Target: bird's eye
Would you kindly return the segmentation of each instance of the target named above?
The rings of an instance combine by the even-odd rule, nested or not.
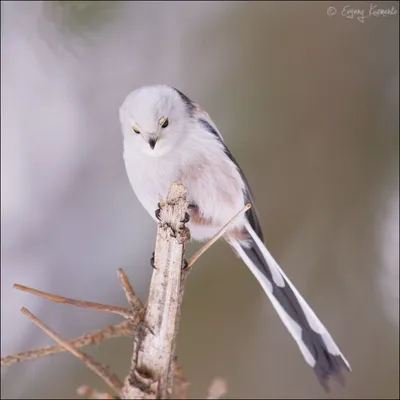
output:
[[[137,128],[133,126],[132,129],[136,134],[140,134],[140,132]]]
[[[162,120],[160,124],[162,128],[166,128],[169,124],[169,122],[168,118],[166,118]]]

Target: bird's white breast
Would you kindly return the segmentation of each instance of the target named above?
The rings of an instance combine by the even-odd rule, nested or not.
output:
[[[243,192],[244,184],[236,167],[227,156],[217,139],[203,134],[194,132],[180,147],[161,157],[151,157],[133,149],[129,139],[124,140],[124,158],[128,176],[133,189],[140,202],[153,218],[157,205],[161,198],[165,199],[168,190],[173,181],[178,180],[182,182],[188,190],[188,201],[198,206],[201,216],[212,221],[212,226],[200,226],[189,223],[188,226],[191,231],[191,236],[196,240],[204,240],[211,237],[239,211],[244,205],[244,197]],[[237,223],[242,225],[243,220]]]
[[[137,197],[143,206],[154,219],[155,217],[154,213],[161,198],[165,199],[168,190],[171,184],[176,178],[176,163],[171,163],[167,158],[163,157],[162,161],[158,158],[149,157],[141,153],[137,152],[132,153],[126,147],[124,150],[124,159],[128,177],[132,187]]]

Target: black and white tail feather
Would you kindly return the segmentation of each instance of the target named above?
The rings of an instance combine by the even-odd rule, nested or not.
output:
[[[352,371],[350,365],[335,343],[327,330],[279,266],[263,243],[263,235],[256,209],[252,192],[243,172],[233,156],[225,144],[222,136],[208,114],[204,112],[203,118],[198,119],[221,143],[225,153],[236,166],[242,178],[245,185],[244,195],[246,202],[251,204],[252,208],[247,212],[247,222],[245,227],[249,236],[249,240],[241,241],[229,238],[228,242],[249,268],[265,291],[282,321],[293,337],[306,361],[314,370],[319,381],[325,390],[329,392],[328,382],[331,377],[343,385],[344,379],[342,372],[342,368]]]
[[[319,381],[326,391],[329,391],[328,381],[331,376],[344,385],[344,379],[341,372],[341,368],[352,369],[326,329],[306,302],[273,258],[263,243],[248,222],[245,227],[252,238],[245,243],[230,239],[230,244],[250,269],[268,296],[282,321],[293,337],[306,361],[314,370]]]
[[[331,377],[343,385],[344,381],[342,373],[342,368],[352,371],[350,365],[333,340],[330,334],[280,267],[270,253],[263,242],[263,235],[256,210],[254,206],[253,194],[243,173],[232,155],[225,145],[225,152],[236,165],[246,186],[245,193],[246,200],[253,206],[248,212],[245,227],[249,236],[249,240],[243,241],[230,239],[229,243],[255,276],[269,298],[282,321],[296,342],[306,362],[313,368],[318,379],[325,391],[329,392],[328,382]]]
[[[246,187],[245,194],[246,201],[253,206],[248,212],[245,227],[249,236],[249,240],[243,241],[229,239],[229,243],[255,276],[269,298],[282,321],[295,340],[305,360],[313,369],[320,383],[327,393],[329,389],[328,383],[330,376],[344,386],[344,378],[342,374],[342,368],[352,371],[350,365],[335,343],[327,330],[304,299],[279,266],[263,243],[263,235],[256,210],[254,206],[253,194],[243,173],[229,150],[225,146],[225,152],[237,166]]]

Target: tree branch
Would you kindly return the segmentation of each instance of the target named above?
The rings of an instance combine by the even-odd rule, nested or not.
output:
[[[207,399],[219,399],[223,397],[226,393],[227,392],[227,388],[226,381],[223,379],[218,377],[213,380],[213,381],[210,386]]]
[[[83,301],[64,297],[52,294],[46,292],[31,288],[18,284],[14,284],[14,288],[22,291],[30,293],[54,302],[72,305],[78,307],[88,308],[100,311],[113,313],[121,316],[127,319],[131,319],[132,317],[130,310],[122,307],[113,306],[87,301]]]
[[[134,345],[130,371],[125,381],[124,387],[121,393],[121,398],[150,399],[160,398],[165,399],[172,395],[173,354],[178,325],[179,309],[183,292],[182,287],[182,269],[185,244],[189,237],[189,233],[183,222],[188,205],[186,198],[186,188],[178,182],[174,182],[169,191],[160,213],[161,221],[158,227],[154,259],[155,267],[151,282],[144,321],[151,329],[153,333],[144,327],[140,327],[138,333],[134,339]]]
[[[108,326],[101,330],[96,331],[92,333],[83,335],[75,339],[69,341],[70,344],[76,348],[80,348],[99,343],[107,339],[116,338],[123,336],[133,336],[132,328],[127,320],[117,325]],[[9,366],[15,363],[36,359],[68,351],[64,346],[59,345],[57,346],[49,346],[42,348],[19,353],[1,358],[1,366]]]
[[[122,268],[118,268],[117,274],[121,282],[127,298],[128,302],[132,308],[133,309],[138,311],[143,309],[143,304],[136,294],[130,283],[128,278],[125,272]]]
[[[101,400],[102,399],[115,399],[117,398],[112,396],[107,393],[100,392],[86,385],[83,385],[77,389],[77,394],[82,397],[89,399],[97,400],[97,399]]]
[[[186,188],[176,181],[171,187],[165,201],[160,201],[160,220],[157,233],[155,255],[155,269],[152,277],[148,299],[145,306],[136,295],[124,271],[120,268],[117,273],[123,287],[130,308],[125,308],[72,299],[55,295],[21,285],[15,284],[15,288],[56,302],[118,314],[128,320],[118,325],[107,327],[92,334],[87,334],[71,341],[66,341],[23,307],[22,312],[61,345],[51,346],[2,358],[1,365],[5,366],[18,362],[37,358],[65,351],[69,351],[84,362],[86,366],[99,375],[117,394],[119,399],[170,399],[174,388],[178,398],[186,398],[189,382],[184,378],[182,369],[175,361],[175,351],[185,279],[195,261],[214,243],[225,233],[229,225],[241,214],[250,208],[249,203],[241,210],[204,246],[193,256],[186,269],[182,271],[185,246],[191,235],[185,225],[184,220],[188,205],[186,198]],[[133,347],[130,371],[123,384],[107,369],[76,348],[99,343],[100,341],[119,336],[133,336]],[[219,379],[210,387],[209,398],[220,398],[227,391],[224,381]],[[80,388],[79,393],[88,398],[114,398],[110,395],[101,393],[86,386]]]
[[[197,251],[191,259],[188,264],[188,269],[192,267],[195,262],[200,258],[203,253],[207,250],[226,232],[229,227],[241,214],[245,212],[251,208],[251,204],[249,203],[248,203],[234,216],[232,218],[228,223],[221,228],[219,232]]]
[[[108,369],[104,367],[99,363],[95,361],[92,357],[78,350],[72,345],[66,341],[59,335],[53,330],[46,325],[26,309],[27,308],[21,307],[21,312],[34,322],[34,323],[68,351],[74,355],[78,358],[90,369],[97,374],[118,394],[122,386],[122,384],[119,380],[117,376],[111,373]]]

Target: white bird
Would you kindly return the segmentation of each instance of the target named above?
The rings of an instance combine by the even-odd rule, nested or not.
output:
[[[180,91],[167,85],[155,85],[138,88],[128,95],[119,110],[124,146],[123,155],[128,177],[132,187],[141,204],[155,220],[160,197],[165,198],[172,181],[180,181],[187,187],[190,219],[187,225],[194,240],[203,241],[210,239],[248,202],[252,205],[251,209],[233,224],[224,237],[252,272],[268,296],[282,321],[293,337],[306,361],[314,370],[319,381],[325,389],[329,390],[328,381],[331,376],[343,383],[342,368],[352,369],[326,329],[268,251],[263,242],[263,237],[251,190],[242,171],[225,144],[221,134],[207,113]]]

